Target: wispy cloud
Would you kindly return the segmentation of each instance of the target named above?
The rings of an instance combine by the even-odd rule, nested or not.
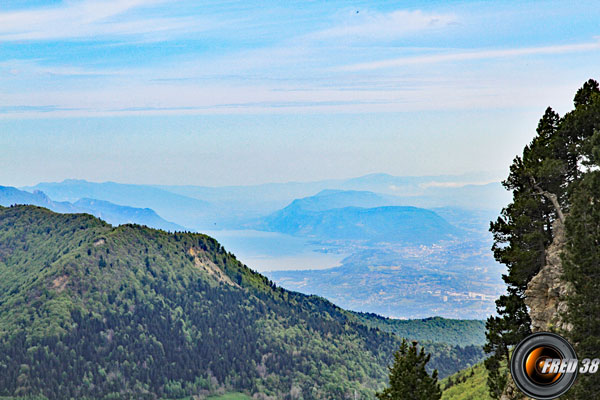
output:
[[[498,86],[474,89],[453,80],[435,85],[420,86],[408,91],[402,88],[350,90],[320,87],[307,83],[256,82],[256,84],[243,84],[184,82],[170,82],[150,84],[144,81],[130,82],[125,78],[107,81],[104,86],[82,90],[72,85],[67,88],[52,87],[29,93],[12,92],[4,94],[0,100],[0,118],[43,117],[147,115],[255,114],[341,113],[400,112],[434,110],[453,110],[520,107],[527,106],[536,98],[554,99],[557,88],[538,87],[533,83],[521,82],[515,83],[499,82]],[[559,93],[572,91],[571,86]]]
[[[381,40],[397,38],[410,33],[426,30],[438,29],[452,24],[456,24],[457,20],[456,16],[449,14],[431,14],[418,10],[414,11],[398,10],[386,13],[376,12],[365,10],[361,11],[352,9],[342,14],[333,27],[317,32],[311,36],[318,39],[328,39],[343,38],[365,40]]]
[[[23,79],[39,76],[68,77],[76,77],[87,76],[91,77],[122,74],[128,73],[125,71],[121,71],[105,69],[93,69],[67,65],[58,66],[54,65],[51,66],[42,64],[41,60],[31,59],[11,59],[13,60],[0,61],[0,72],[6,76],[20,77]]]
[[[264,10],[261,5],[232,2],[225,6],[204,5],[188,0],[70,0],[58,6],[0,13],[0,41],[31,41],[31,50],[23,51],[13,44],[6,47],[12,49],[0,57],[0,117],[47,116],[189,114],[229,113],[390,112],[529,106],[556,93],[571,93],[574,82],[589,77],[570,62],[575,57],[598,60],[600,43],[586,33],[581,35],[578,43],[564,45],[564,38],[535,38],[546,46],[511,48],[506,40],[498,41],[495,49],[481,48],[479,40],[458,42],[445,32],[453,31],[460,37],[472,37],[469,15],[427,11],[348,9],[338,11],[339,3],[320,13],[320,5],[301,18],[296,5],[285,11]],[[533,55],[548,55],[539,63],[530,67],[520,62]],[[137,42],[177,38],[181,42],[141,44]],[[106,39],[101,45],[86,42],[97,38]],[[475,63],[471,60],[497,59],[489,63]],[[555,79],[558,70],[563,72],[560,82]],[[438,63],[447,63],[447,69],[438,68]],[[460,45],[474,50],[456,50]],[[51,47],[44,40],[60,44]],[[391,59],[391,54],[406,56]],[[173,1],[183,7],[172,7]],[[72,38],[84,43],[72,43]]]
[[[594,42],[562,45],[534,47],[491,50],[480,50],[461,52],[404,57],[371,62],[360,63],[339,67],[338,69],[342,71],[362,71],[398,67],[412,65],[474,60],[524,56],[537,55],[551,55],[581,52],[600,49],[600,41]]]
[[[0,41],[47,40],[85,38],[130,35],[146,35],[184,30],[193,27],[199,29],[202,24],[198,24],[199,20],[188,17],[156,17],[129,15],[135,10],[155,6],[167,0],[84,0],[68,2],[58,6],[0,13]]]

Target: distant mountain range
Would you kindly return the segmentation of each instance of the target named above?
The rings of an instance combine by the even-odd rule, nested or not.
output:
[[[479,173],[481,174],[448,175],[417,177],[399,177],[386,174],[372,174],[357,178],[306,182],[272,183],[257,185],[212,187],[188,185],[184,186],[124,184],[111,182],[97,183],[80,180],[68,180],[52,183],[42,183],[21,189],[28,191],[41,190],[54,200],[74,202],[82,198],[91,198],[134,207],[151,208],[164,218],[194,230],[235,229],[284,208],[296,199],[313,196],[324,190],[365,191],[376,193],[385,200],[380,205],[398,205],[424,208],[443,207],[454,207],[474,209],[499,210],[509,199],[508,193],[501,187],[496,174]],[[374,202],[356,206],[374,207],[378,201],[373,198]]]
[[[367,191],[390,196],[389,200],[393,198],[394,205],[407,205],[428,208],[445,206],[484,209],[499,209],[510,199],[510,195],[500,184],[498,174],[484,173],[410,177],[377,173],[355,178],[306,182],[270,183],[258,185],[213,187],[193,186],[156,186],[162,189],[174,193],[207,201],[213,204],[227,204],[229,210],[238,209],[242,205],[247,211],[251,210],[263,215],[281,208],[295,199],[312,196],[324,190]]]
[[[31,193],[26,191],[20,190],[16,188],[7,186],[0,186],[0,205],[7,206],[18,204],[30,204],[45,207],[59,213],[75,213],[79,212],[73,204],[68,202],[59,202],[51,200],[45,193],[39,190],[36,190]]]
[[[156,212],[148,208],[140,208],[118,205],[107,201],[85,198],[79,199],[73,203],[66,201],[54,201],[47,196],[44,192],[37,190],[32,193],[20,190],[12,187],[0,186],[0,205],[7,206],[18,204],[26,204],[35,205],[47,208],[60,213],[88,213],[102,219],[107,222],[113,225],[119,225],[129,223],[135,223],[159,229],[171,231],[183,231],[185,228],[177,224],[167,221],[156,214]]]
[[[445,239],[450,239],[460,237],[463,232],[450,224],[434,212],[416,207],[400,206],[380,206],[393,202],[394,198],[388,199],[381,195],[365,191],[353,191],[325,190],[314,196],[296,200],[286,207],[264,218],[257,228],[272,231],[321,239],[357,240],[430,244]]]
[[[208,202],[180,195],[151,186],[147,185],[122,184],[113,182],[95,183],[79,180],[66,180],[59,183],[41,183],[33,187],[26,187],[21,189],[29,191],[40,190],[56,201],[64,201],[73,202],[85,198],[106,201],[117,204],[140,208],[150,208],[164,218],[191,229],[206,222],[206,214],[211,206]]]

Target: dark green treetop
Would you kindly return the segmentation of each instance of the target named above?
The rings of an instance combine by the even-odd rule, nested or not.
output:
[[[389,387],[377,394],[377,398],[381,400],[433,400],[440,399],[442,393],[437,380],[437,370],[434,370],[431,376],[426,372],[425,367],[431,356],[425,352],[422,347],[419,349],[415,340],[410,346],[404,339],[400,348],[394,355],[394,364],[389,369]]]

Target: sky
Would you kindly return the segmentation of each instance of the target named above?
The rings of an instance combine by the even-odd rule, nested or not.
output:
[[[70,178],[137,183],[213,185],[231,185],[344,178],[379,172],[401,175],[432,175],[492,171],[503,177],[515,155],[533,138],[538,120],[548,105],[563,114],[571,109],[574,92],[589,78],[600,79],[600,4],[593,1],[570,2],[524,1],[317,1],[78,0],[3,0],[0,4],[0,185],[21,186]]]

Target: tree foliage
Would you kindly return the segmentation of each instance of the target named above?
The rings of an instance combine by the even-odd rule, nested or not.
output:
[[[572,202],[570,214],[567,223],[568,240],[564,260],[565,278],[574,286],[574,292],[568,300],[568,310],[567,320],[573,325],[568,337],[576,344],[576,349],[580,358],[600,358],[600,323],[598,319],[600,312],[600,302],[597,297],[600,292],[600,171],[594,171],[587,174],[575,188],[571,197]],[[600,381],[596,375],[581,374],[576,385],[569,395],[573,399],[584,398],[591,398],[591,395],[600,393]]]
[[[416,341],[409,345],[404,339],[399,349],[394,355],[394,363],[389,369],[389,385],[385,390],[377,394],[378,400],[439,400],[442,395],[441,389],[437,380],[437,369],[430,376],[426,370],[426,365],[430,359],[430,355],[425,353],[422,347],[419,349]]]

